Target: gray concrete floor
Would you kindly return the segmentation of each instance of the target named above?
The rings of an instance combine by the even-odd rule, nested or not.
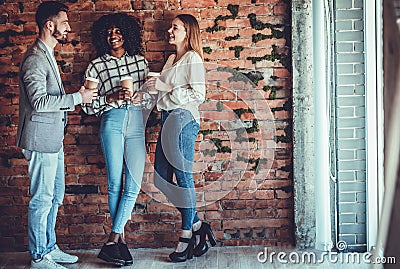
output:
[[[322,252],[309,250],[306,253],[314,252],[316,256],[316,262],[306,263],[301,262],[304,251],[296,250],[280,249],[268,248],[268,260],[264,263],[260,262],[257,257],[261,251],[260,259],[265,259],[265,248],[260,246],[255,246],[251,247],[218,247],[210,248],[209,252],[203,256],[181,263],[171,263],[168,258],[168,254],[173,250],[168,248],[156,249],[131,249],[132,256],[134,257],[134,265],[120,268],[134,269],[184,268],[199,269],[203,268],[212,269],[221,268],[244,269],[256,269],[260,268],[279,269],[291,268],[306,269],[316,268],[337,269],[342,269],[346,268],[355,269],[365,269],[370,268],[368,264],[362,261],[362,257],[363,253],[358,253],[360,260],[359,264],[355,259],[350,258],[350,262],[346,262],[346,256],[337,256],[333,255],[330,259],[326,254],[324,262],[320,262]],[[117,268],[103,262],[97,258],[98,250],[80,250],[76,251],[66,251],[79,256],[79,263],[64,266],[70,269],[98,269]],[[26,252],[12,253],[0,253],[0,269],[29,269],[30,255]],[[289,263],[279,262],[276,254],[272,254],[272,251],[277,253],[281,251],[285,253],[285,257],[281,256],[281,259]],[[300,262],[292,262],[298,257]],[[270,255],[273,255],[273,262],[270,261]],[[339,258],[336,263],[335,258]]]

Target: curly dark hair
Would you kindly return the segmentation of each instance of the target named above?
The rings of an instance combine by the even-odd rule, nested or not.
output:
[[[97,20],[93,23],[91,35],[92,35],[92,42],[96,49],[97,58],[107,53],[110,53],[110,48],[107,42],[107,30],[116,27],[120,28],[122,35],[124,39],[124,48],[130,56],[140,54],[142,50],[141,45],[142,40],[141,35],[141,30],[137,19],[127,14],[123,13],[116,13],[104,15]]]

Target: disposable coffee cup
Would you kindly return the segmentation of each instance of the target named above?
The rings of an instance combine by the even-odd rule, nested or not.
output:
[[[96,78],[87,77],[85,81],[85,85],[84,83],[85,88],[90,89],[97,89],[98,83],[99,85],[99,80]]]
[[[160,73],[158,72],[148,72],[147,78],[148,76],[148,78],[155,77],[159,77],[160,75]]]
[[[149,72],[147,76],[147,79],[149,79],[153,77],[159,77],[160,75],[160,73],[158,72]],[[148,93],[152,94],[156,94],[159,92],[155,89],[151,89],[153,90],[149,90]]]
[[[127,77],[122,77],[120,80],[122,88],[125,89],[129,90],[131,92],[131,96],[133,95],[134,89],[133,82],[133,78],[129,76],[125,76]]]

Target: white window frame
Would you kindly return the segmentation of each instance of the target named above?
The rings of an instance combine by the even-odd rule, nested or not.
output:
[[[366,198],[367,208],[367,246],[368,250],[375,246],[377,241],[379,220],[381,213],[383,199],[384,183],[384,172],[383,168],[384,154],[384,133],[383,86],[383,26],[382,15],[383,9],[382,0],[371,1],[369,0],[364,0],[364,14],[365,28],[364,35],[365,57],[365,84],[366,106],[366,156],[367,162],[366,166],[367,190]]]

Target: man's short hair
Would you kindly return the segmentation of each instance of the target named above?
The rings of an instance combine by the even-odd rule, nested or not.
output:
[[[36,12],[36,22],[39,28],[39,32],[42,32],[44,26],[47,21],[50,20],[58,15],[60,11],[68,12],[68,7],[64,4],[59,2],[53,1],[47,1],[49,2],[44,2],[39,5]]]

